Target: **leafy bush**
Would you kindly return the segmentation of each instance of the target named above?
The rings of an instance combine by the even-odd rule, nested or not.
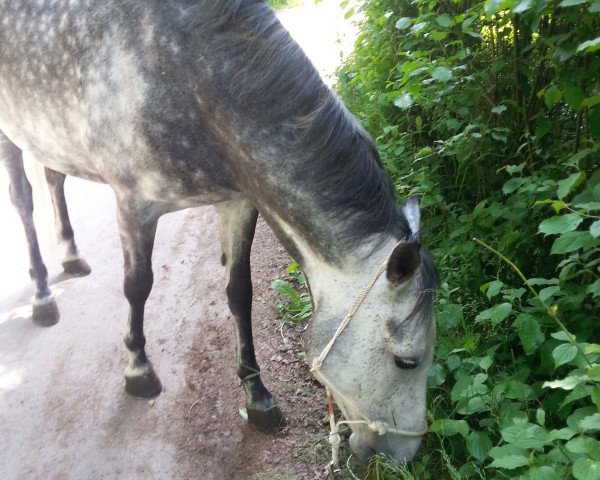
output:
[[[385,167],[391,173],[399,198],[415,193],[421,195],[425,209],[424,241],[431,247],[444,280],[438,296],[437,322],[440,333],[430,379],[429,409],[432,423],[421,458],[405,468],[379,458],[371,465],[371,478],[600,479],[600,344],[600,55],[600,0],[444,0],[372,0],[363,4],[364,19],[354,55],[339,73],[339,93],[377,140]],[[475,237],[489,244],[510,261],[477,244]]]

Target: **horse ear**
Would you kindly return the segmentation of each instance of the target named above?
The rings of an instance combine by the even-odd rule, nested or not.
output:
[[[416,274],[421,266],[420,243],[413,241],[399,243],[394,249],[389,258],[387,268],[387,278],[393,286],[398,286],[404,284],[413,278]]]
[[[401,209],[406,218],[412,233],[412,239],[419,241],[420,221],[420,200],[418,196],[410,196],[405,199]]]

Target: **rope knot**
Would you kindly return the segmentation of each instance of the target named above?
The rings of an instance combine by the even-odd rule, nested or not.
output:
[[[387,424],[381,420],[374,420],[376,421],[372,421],[367,424],[369,429],[379,434],[377,435],[383,435],[387,432],[388,428]]]

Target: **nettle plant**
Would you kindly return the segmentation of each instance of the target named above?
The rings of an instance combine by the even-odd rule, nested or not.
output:
[[[469,478],[600,479],[600,443],[597,438],[600,431],[600,345],[592,341],[600,336],[600,169],[587,180],[584,172],[579,171],[558,182],[542,177],[521,176],[522,166],[507,168],[514,176],[505,183],[504,190],[510,197],[503,206],[496,204],[478,206],[469,218],[470,230],[492,217],[501,217],[517,199],[529,199],[531,217],[551,207],[555,214],[539,223],[537,241],[550,242],[548,265],[557,266],[556,275],[527,279],[514,263],[489,246],[482,254],[483,261],[493,263],[500,255],[508,268],[500,271],[497,278],[483,284],[480,289],[490,301],[498,300],[495,305],[478,313],[470,325],[464,321],[465,306],[448,301],[454,294],[443,284],[438,319],[440,331],[437,359],[430,376],[430,385],[433,391],[433,414],[435,419],[430,429],[438,434],[443,448],[471,460],[456,471],[459,476]],[[449,400],[443,393],[450,385],[451,389]],[[518,284],[510,279],[517,274]]]

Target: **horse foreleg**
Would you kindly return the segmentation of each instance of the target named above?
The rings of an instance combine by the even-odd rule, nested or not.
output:
[[[249,201],[242,200],[224,203],[215,206],[220,218],[220,232],[222,246],[226,263],[226,288],[229,306],[235,321],[237,364],[237,372],[245,391],[248,421],[262,430],[272,430],[283,426],[285,422],[276,400],[264,386],[260,377],[260,370],[256,360],[253,342],[251,319],[252,293],[250,266],[250,252],[255,230],[258,212]]]
[[[35,292],[33,302],[33,320],[40,325],[49,326],[57,323],[59,319],[59,312],[54,298],[49,289],[47,281],[48,272],[40,253],[36,230],[33,219],[33,206],[32,189],[24,171],[22,151],[11,142],[4,134],[0,131],[0,162],[4,163],[8,173],[10,184],[10,198],[20,217],[24,228],[27,241],[30,260],[30,276],[35,284]]]
[[[132,208],[128,202],[119,201],[118,208],[118,221],[124,256],[124,293],[130,305],[130,309],[127,332],[124,338],[125,345],[129,351],[129,362],[125,371],[126,391],[130,394],[137,397],[150,398],[159,394],[162,389],[161,384],[144,350],[146,341],[143,330],[144,312],[145,303],[150,293],[153,282],[151,259],[158,218],[158,216]]]
[[[74,238],[74,233],[71,226],[65,197],[64,190],[65,175],[45,167],[45,174],[51,196],[54,209],[57,236],[64,250],[64,255],[62,263],[64,271],[69,274],[79,276],[86,276],[92,271],[87,263],[79,254]]]

